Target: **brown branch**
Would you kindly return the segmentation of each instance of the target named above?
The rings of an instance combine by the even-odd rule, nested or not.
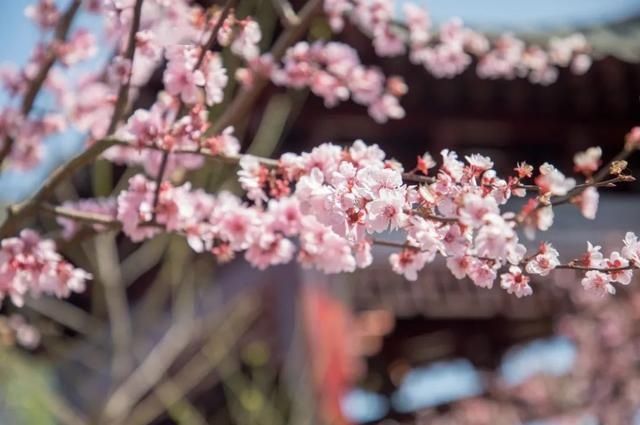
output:
[[[42,87],[50,71],[54,65],[57,59],[56,45],[66,41],[72,22],[78,11],[82,2],[81,0],[74,0],[69,6],[60,19],[56,27],[51,45],[43,62],[38,72],[30,82],[24,95],[21,106],[21,114],[26,117],[32,109],[36,98]],[[4,140],[0,152],[0,168],[11,152],[15,141],[13,137],[6,136]]]
[[[101,225],[107,227],[119,227],[120,223],[112,216],[105,214],[93,213],[60,206],[56,206],[46,203],[42,203],[38,205],[38,209],[42,211],[56,216],[70,219],[81,223],[95,225]]]
[[[21,222],[37,210],[39,204],[51,195],[59,184],[79,170],[90,163],[103,152],[107,149],[117,144],[115,139],[106,138],[98,141],[91,146],[86,150],[76,155],[73,159],[57,168],[47,179],[36,193],[26,200],[18,204],[13,205],[8,208],[8,215],[0,228],[0,239],[4,238],[16,232]]]
[[[612,273],[629,270],[636,270],[639,268],[632,264],[622,267],[603,268],[595,267],[588,267],[576,265],[576,264],[569,263],[567,264],[562,264],[556,267],[556,269],[568,269],[582,271],[597,271],[605,273]]]
[[[136,38],[140,25],[143,0],[136,0],[133,17],[124,58],[130,62],[131,68],[126,81],[120,86],[114,106],[114,111],[106,134],[111,134],[115,131],[127,105],[134,60],[136,47]]]

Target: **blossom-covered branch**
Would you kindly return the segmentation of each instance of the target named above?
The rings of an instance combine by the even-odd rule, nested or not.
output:
[[[175,135],[182,135],[182,142],[176,143],[177,152],[164,151],[170,156],[200,155],[240,164],[238,178],[246,192],[248,203],[229,193],[213,195],[185,184],[177,186],[165,180],[159,185],[140,174],[132,178],[127,189],[120,193],[116,200],[72,202],[58,208],[45,207],[48,212],[59,213],[67,238],[77,230],[74,220],[100,227],[117,224],[135,242],[166,232],[182,234],[196,252],[209,251],[223,263],[242,251],[248,262],[260,269],[292,261],[297,250],[297,260],[304,266],[313,267],[328,273],[348,272],[370,265],[373,260],[371,249],[375,243],[400,249],[389,257],[392,269],[414,281],[419,271],[439,255],[444,256],[448,268],[458,278],[468,277],[478,286],[490,288],[499,275],[502,288],[519,296],[531,294],[530,275],[547,275],[555,268],[568,268],[585,272],[582,286],[605,293],[614,291],[613,282],[628,284],[633,270],[640,266],[640,244],[633,233],[627,233],[622,250],[604,258],[600,247],[589,244],[587,252],[577,260],[563,264],[556,249],[550,243],[542,243],[537,250],[529,253],[517,234],[518,223],[524,224],[529,231],[549,229],[553,216],[546,215],[544,220],[517,222],[514,213],[500,210],[514,196],[526,196],[525,181],[531,177],[535,185],[533,202],[555,196],[566,196],[576,188],[597,190],[595,181],[579,185],[549,164],[543,164],[534,179],[532,167],[521,163],[506,180],[497,175],[489,158],[478,155],[466,156],[466,165],[452,152],[444,150],[439,171],[431,172],[437,163],[427,154],[421,157],[420,169],[434,178],[432,183],[408,186],[403,180],[403,169],[398,163],[387,159],[379,148],[357,141],[348,149],[326,143],[303,155],[285,154],[277,161],[237,154],[238,144],[230,130],[213,138],[198,139],[193,136],[205,134],[208,121],[199,117],[203,112],[198,109],[169,129]],[[143,159],[147,147],[154,152],[154,138],[145,140],[143,134],[159,134],[152,118],[143,123],[135,113],[121,134],[131,142],[117,141],[118,149],[133,145]],[[402,231],[406,238],[404,243],[384,242],[375,236],[389,231]],[[608,183],[631,180],[621,169],[609,169],[618,175]],[[588,219],[598,204],[580,207]],[[584,164],[581,155],[576,155],[576,165]],[[132,160],[132,151],[128,147],[127,159]],[[599,155],[591,159],[599,165]],[[202,144],[205,148],[196,149],[194,144]],[[174,165],[185,162],[175,158]]]
[[[38,161],[37,147],[45,137],[64,132],[68,125],[87,134],[89,147],[55,170],[33,196],[9,209],[9,217],[0,227],[3,246],[33,245],[31,232],[15,238],[25,221],[39,211],[56,215],[66,237],[72,236],[80,224],[120,230],[136,243],[167,231],[183,235],[196,252],[209,251],[222,262],[241,252],[254,267],[263,268],[295,260],[328,273],[350,272],[372,263],[371,247],[381,232],[400,231],[405,241],[389,258],[393,269],[411,280],[439,255],[457,278],[468,276],[477,286],[491,287],[499,274],[503,287],[519,296],[530,294],[529,275],[545,275],[557,267],[585,270],[584,286],[611,292],[611,282],[628,283],[627,277],[638,264],[636,235],[628,234],[621,254],[614,252],[606,260],[589,244],[589,260],[560,264],[558,252],[547,242],[531,253],[520,240],[520,228],[529,237],[552,226],[554,206],[570,202],[578,205],[586,218],[595,218],[600,188],[632,180],[623,162],[639,146],[637,130],[631,131],[623,152],[610,166],[602,168],[599,147],[575,155],[575,171],[586,179],[582,184],[545,162],[534,176],[534,167],[518,163],[512,176],[499,177],[490,158],[472,154],[462,161],[454,151],[442,150],[440,165],[427,153],[408,172],[376,146],[357,141],[347,148],[326,143],[304,154],[285,153],[278,160],[242,155],[232,124],[241,122],[269,81],[281,86],[310,89],[330,107],[349,99],[364,106],[378,123],[405,116],[399,100],[409,89],[400,76],[386,76],[380,69],[361,63],[357,50],[340,41],[302,41],[311,22],[323,9],[337,35],[347,20],[372,38],[376,53],[384,57],[409,53],[412,62],[422,65],[436,77],[449,78],[466,70],[476,58],[478,75],[488,78],[528,77],[532,82],[551,83],[559,67],[570,66],[574,72],[585,72],[590,63],[586,41],[579,35],[552,40],[547,48],[530,46],[508,34],[492,40],[452,19],[435,31],[426,10],[405,4],[406,26],[396,23],[393,1],[310,0],[295,14],[286,2],[275,2],[288,23],[270,48],[261,53],[261,28],[253,17],[236,17],[233,0],[209,9],[183,1],[134,0],[125,2],[87,3],[88,10],[103,14],[114,54],[107,68],[78,82],[66,80],[45,60],[42,85],[53,93],[55,103],[64,113],[36,118],[20,115],[26,124],[14,124],[11,107],[2,111],[2,136],[23,141],[28,157],[11,156],[13,164],[26,169]],[[66,202],[56,207],[47,203],[59,184],[101,156],[119,165],[140,167],[145,171],[129,179],[128,187],[113,197]],[[176,170],[196,170],[206,165],[206,158],[240,165],[237,178],[246,193],[245,198],[225,193],[214,195],[173,178]],[[21,261],[32,253],[8,251],[0,262],[0,271],[7,271],[2,294],[25,293],[24,277],[42,279]],[[91,33],[83,31],[51,56],[67,67],[89,57],[96,50]],[[210,107],[223,103],[229,80],[222,54],[212,50],[214,44],[226,49],[243,63],[234,76],[242,85],[220,117],[210,116]],[[65,39],[73,9],[61,18],[51,0],[40,0],[30,15],[44,29],[58,26],[57,38]],[[143,87],[160,67],[164,86],[151,106],[127,113],[139,87]],[[5,71],[3,82],[15,96],[34,104],[21,76]],[[518,213],[503,208],[513,196],[521,197],[532,195]],[[53,263],[69,267],[58,255]]]

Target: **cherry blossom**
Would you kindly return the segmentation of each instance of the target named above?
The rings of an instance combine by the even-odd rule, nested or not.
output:
[[[640,266],[640,242],[635,234],[631,232],[627,232],[623,241],[625,246],[622,249],[622,256],[637,266]]]
[[[223,66],[222,61],[218,54],[210,54],[212,55],[207,55],[205,63],[205,81],[206,79],[205,87],[207,103],[209,105],[217,104],[223,101],[223,91],[228,81],[226,70]]]
[[[63,259],[56,251],[55,243],[47,239],[42,239],[35,231],[28,229],[23,229],[19,236],[2,240],[0,247],[0,300],[8,296],[15,305],[20,306],[24,303],[24,296],[38,296],[43,293],[53,295],[60,298],[69,296],[71,292],[84,292],[86,281],[92,279],[91,275],[83,270],[74,267]]]
[[[533,274],[538,274],[542,276],[548,275],[550,271],[560,264],[558,257],[559,255],[558,251],[549,243],[542,243],[536,256],[526,264],[526,271]]]
[[[587,290],[592,291],[601,295],[611,294],[615,294],[616,291],[614,286],[610,282],[610,277],[608,274],[598,271],[588,271],[585,276],[582,280],[582,286]]]
[[[604,264],[607,268],[612,269],[621,269],[629,266],[629,262],[616,251],[612,251],[608,258],[604,260]],[[633,276],[633,271],[629,269],[630,270],[621,270],[613,271],[609,272],[609,276],[612,282],[618,282],[624,285],[628,285],[630,283]]]
[[[540,174],[535,180],[536,184],[540,187],[543,192],[552,194],[553,195],[566,195],[576,184],[575,179],[566,177],[557,169],[552,164],[545,163],[539,167]]]
[[[600,147],[591,147],[585,151],[577,153],[574,157],[574,170],[589,176],[599,169],[601,162],[602,151]]]
[[[198,88],[205,85],[205,77],[202,71],[198,69],[193,69],[197,61],[197,53],[195,49],[183,46],[177,46],[168,50],[165,55],[168,61],[167,68],[164,73],[163,80],[166,89],[168,93],[181,98],[186,104],[191,104],[196,102],[200,93]]]
[[[394,272],[401,274],[409,281],[416,281],[418,276],[418,271],[422,269],[426,263],[433,260],[433,254],[431,255],[412,249],[405,249],[399,253],[392,254],[389,258],[391,264]]]
[[[640,148],[640,126],[636,126],[631,129],[627,134],[625,138],[626,143],[624,148],[630,151]]]
[[[96,33],[82,27],[58,28],[62,12],[50,0],[41,0],[25,12],[44,32],[24,68],[4,67],[0,75],[4,90],[14,97],[24,96],[39,73],[44,72],[42,89],[51,92],[60,112],[35,114],[12,107],[2,109],[0,116],[3,147],[19,140],[5,155],[10,166],[29,169],[43,157],[43,140],[72,128],[86,133],[91,148],[107,139],[114,143],[101,156],[117,164],[140,166],[141,172],[130,178],[127,187],[110,197],[63,202],[59,207],[48,207],[49,213],[56,214],[64,238],[72,238],[84,224],[95,231],[120,230],[135,243],[169,232],[183,236],[194,251],[210,253],[223,263],[241,252],[248,263],[260,269],[292,261],[329,273],[351,272],[372,264],[377,243],[395,249],[388,255],[392,270],[413,281],[427,264],[442,256],[454,277],[470,279],[478,287],[491,288],[499,275],[503,288],[519,297],[531,294],[530,275],[545,276],[558,267],[585,270],[584,287],[609,289],[594,272],[602,273],[610,282],[629,283],[633,268],[640,267],[638,241],[631,232],[625,238],[623,247],[606,258],[599,247],[589,243],[586,255],[563,265],[558,251],[546,241],[532,254],[520,240],[520,229],[529,237],[552,228],[556,206],[564,203],[576,205],[587,219],[596,218],[602,150],[596,146],[574,156],[574,170],[588,179],[583,185],[548,162],[539,166],[537,175],[525,161],[517,164],[511,175],[499,176],[492,159],[478,153],[463,156],[444,148],[439,163],[429,154],[420,155],[411,171],[385,155],[380,147],[358,140],[348,146],[325,143],[301,154],[285,153],[275,160],[243,154],[232,125],[219,126],[207,107],[224,103],[229,81],[226,57],[217,50],[227,46],[239,64],[240,95],[251,93],[259,81],[296,89],[307,88],[331,107],[349,100],[363,106],[378,123],[405,116],[400,100],[408,88],[403,79],[361,62],[358,52],[347,43],[325,39],[312,42],[293,39],[279,51],[262,51],[262,28],[252,16],[239,18],[232,7],[206,9],[190,2],[144,2],[142,9],[137,1],[86,2],[84,10],[102,14],[113,55],[104,73],[88,73],[75,80],[67,69],[96,54]],[[525,78],[545,85],[555,80],[561,66],[582,74],[590,64],[588,42],[580,35],[552,39],[547,46],[530,45],[508,33],[490,39],[454,18],[435,26],[427,10],[413,4],[403,4],[406,28],[395,23],[395,2],[326,0],[323,7],[332,29],[339,32],[347,21],[364,31],[379,56],[406,55],[438,78],[453,78],[477,62],[476,73],[485,78]],[[201,168],[209,158],[238,164],[237,180],[244,192],[240,196],[194,189],[183,171]],[[156,70],[162,72],[163,89],[144,108],[128,110],[130,105],[139,105],[137,87],[146,85]],[[86,275],[59,259],[58,274],[69,288],[80,289]],[[625,153],[637,148],[639,138],[634,127],[626,137]],[[507,206],[513,196],[526,198],[521,211],[514,212]],[[396,244],[378,238],[391,230],[401,237]],[[57,283],[40,291],[65,296],[69,291],[54,288]],[[619,182],[629,178],[621,165],[614,174]],[[8,237],[8,247],[21,239]]]
[[[60,15],[59,11],[54,1],[55,0],[37,0],[39,1],[35,4],[28,5],[25,9],[25,16],[32,20],[44,29],[49,29],[55,27],[59,19]]]
[[[522,273],[521,267],[511,266],[508,273],[505,273],[500,276],[501,282],[501,288],[505,289],[510,294],[515,294],[519,298],[533,294],[532,288],[529,285],[530,278]]]

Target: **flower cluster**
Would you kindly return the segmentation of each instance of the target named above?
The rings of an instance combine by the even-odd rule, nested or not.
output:
[[[105,157],[116,163],[131,165],[142,165],[147,173],[151,175],[158,175],[162,161],[163,154],[159,150],[147,149],[141,149],[152,147],[164,150],[183,153],[170,155],[164,172],[170,175],[175,169],[196,169],[203,165],[203,158],[196,154],[203,149],[213,155],[221,155],[230,156],[237,155],[240,149],[240,144],[235,136],[233,127],[228,127],[219,134],[212,136],[205,136],[210,126],[206,110],[199,106],[192,108],[189,113],[177,119],[179,104],[174,97],[161,93],[156,103],[149,109],[140,109],[135,111],[124,126],[118,131],[117,135],[121,140],[130,142],[131,146],[116,146],[105,152]]]
[[[0,341],[5,345],[9,346],[18,345],[27,349],[34,349],[39,346],[41,339],[40,331],[26,320],[22,315],[17,314],[13,314],[9,316],[0,316]]]
[[[183,234],[195,251],[210,251],[223,261],[242,251],[247,261],[259,268],[289,262],[297,255],[299,263],[330,273],[347,272],[370,265],[377,235],[397,230],[404,238],[389,258],[393,270],[411,280],[440,255],[456,278],[468,277],[479,287],[491,288],[499,276],[502,288],[518,297],[531,294],[530,275],[545,275],[561,265],[558,252],[547,242],[529,256],[518,231],[522,226],[529,237],[552,226],[554,204],[571,202],[579,206],[585,217],[594,219],[599,198],[596,181],[591,181],[601,166],[601,149],[592,148],[575,156],[575,171],[588,179],[583,185],[546,162],[535,171],[526,162],[518,165],[513,176],[498,177],[490,158],[473,154],[462,159],[454,152],[442,150],[440,167],[428,153],[418,159],[416,167],[408,173],[379,148],[357,141],[348,148],[326,143],[302,154],[285,153],[277,161],[242,155],[232,125],[214,135],[207,108],[223,102],[229,78],[220,53],[211,51],[215,45],[227,47],[245,63],[236,74],[248,92],[257,74],[285,87],[309,88],[330,107],[349,99],[368,108],[369,113],[378,123],[405,116],[398,99],[408,91],[401,77],[386,77],[379,68],[363,65],[353,47],[333,41],[302,42],[289,41],[290,49],[261,54],[258,44],[262,38],[260,27],[251,17],[240,19],[230,7],[206,9],[189,1],[139,0],[74,2],[63,12],[50,0],[40,0],[26,12],[44,34],[24,69],[2,68],[0,82],[13,101],[0,111],[0,165],[7,158],[14,167],[31,168],[42,157],[42,140],[72,128],[87,133],[89,143],[119,139],[103,156],[118,164],[141,165],[151,178],[138,174],[116,198],[66,203],[62,208],[103,217],[90,223],[96,231],[112,220],[135,242],[166,232]],[[477,58],[479,75],[488,78],[527,76],[532,82],[553,82],[559,66],[582,72],[589,66],[588,47],[582,36],[553,39],[547,49],[528,45],[508,34],[491,41],[454,19],[434,31],[426,11],[410,4],[404,5],[406,28],[394,22],[394,1],[324,0],[324,10],[334,31],[340,31],[346,19],[371,36],[378,55],[395,56],[409,52],[410,59],[438,77],[447,78],[460,74]],[[79,288],[90,275],[63,262],[50,241],[40,241],[36,234],[25,230],[20,237],[3,240],[3,293],[18,302],[23,294],[45,292],[63,296]],[[177,170],[199,168],[206,157],[216,157],[239,163],[238,181],[246,192],[246,200],[227,193],[215,196],[186,184],[173,185]],[[108,69],[74,78],[64,70],[94,55],[96,34],[70,24],[79,9],[102,15],[114,50]],[[584,286],[611,292],[611,282],[625,283],[627,268],[635,268],[633,237],[627,237],[625,250],[600,265],[587,267]],[[141,88],[161,66],[164,88],[150,108],[127,112]],[[53,112],[31,113],[40,90],[52,93]],[[529,190],[536,193],[517,214],[502,210],[512,196],[524,197]],[[58,217],[65,238],[78,231],[74,213]],[[639,138],[635,129],[627,135],[626,151],[636,149]],[[624,165],[616,164],[611,173],[617,178],[606,183],[624,181]]]
[[[331,107],[350,98],[355,102],[368,107],[369,114],[378,122],[384,123],[389,119],[398,119],[404,117],[404,110],[399,104],[399,97],[406,93],[407,87],[399,76],[386,78],[380,69],[362,65],[355,49],[343,43],[335,42],[316,42],[312,44],[300,42],[287,50],[281,67],[272,67],[270,76],[274,84],[296,88],[309,87],[314,94],[324,99],[325,106]]]
[[[408,51],[412,62],[423,66],[433,75],[440,78],[450,78],[460,74],[472,64],[474,57],[478,60],[477,73],[481,78],[504,78],[527,77],[532,83],[549,84],[557,79],[558,67],[570,67],[574,73],[581,74],[587,71],[591,64],[588,44],[582,35],[574,34],[564,38],[552,38],[546,48],[527,44],[509,33],[499,37],[493,43],[484,35],[464,26],[459,18],[448,20],[438,30],[433,27],[428,11],[408,1],[402,5],[404,13],[404,25],[399,26],[395,13],[398,5],[394,1],[378,0],[369,1],[351,0],[326,0],[323,5],[332,28],[336,32],[343,30],[345,18],[371,36],[376,53],[381,56],[395,56],[404,54]]]
[[[25,296],[38,296],[42,294],[54,295],[60,298],[67,297],[73,292],[80,292],[84,291],[86,280],[92,279],[91,275],[83,270],[72,266],[57,253],[55,244],[52,240],[43,239],[34,231],[26,229],[21,232],[19,237],[3,239],[0,246],[0,300],[9,297],[16,306],[21,306]]]
[[[530,255],[516,232],[520,225],[545,230],[551,225],[552,213],[543,221],[525,219],[538,211],[553,210],[548,201],[571,194],[578,199],[591,187],[577,187],[574,179],[568,178],[550,164],[542,164],[533,186],[524,185],[524,178],[533,177],[533,168],[521,163],[516,169],[516,174],[505,179],[498,177],[489,158],[477,154],[466,157],[463,163],[454,152],[443,150],[441,167],[433,177],[423,175],[419,170],[429,172],[436,162],[427,154],[420,158],[414,171],[406,173],[398,163],[388,159],[378,146],[357,141],[347,148],[326,143],[300,155],[286,153],[276,163],[251,156],[240,156],[238,178],[247,195],[248,203],[229,193],[213,196],[199,189],[193,190],[188,183],[177,187],[164,180],[160,186],[140,174],[132,178],[127,189],[118,196],[117,215],[125,233],[136,242],[165,231],[185,235],[194,251],[212,251],[220,260],[228,260],[236,252],[244,251],[246,260],[259,269],[293,260],[297,245],[299,263],[330,273],[347,272],[372,264],[372,245],[386,242],[375,239],[378,234],[400,230],[406,242],[392,245],[401,249],[388,257],[393,270],[411,280],[417,279],[419,271],[439,255],[446,257],[446,265],[457,278],[469,277],[477,286],[491,288],[499,276],[502,288],[519,297],[531,294],[530,275],[545,276],[561,265],[558,252],[550,243],[543,243]],[[584,288],[613,292],[611,282],[629,284],[632,269],[640,265],[640,242],[628,233],[622,255],[614,251],[608,259],[603,259],[598,247],[589,246],[589,254],[569,265],[587,272],[583,281]],[[512,196],[524,196],[531,186],[539,196],[530,200],[518,215],[500,210]],[[413,181],[424,181],[419,185],[409,183]]]

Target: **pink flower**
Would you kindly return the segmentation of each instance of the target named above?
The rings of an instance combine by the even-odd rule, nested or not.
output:
[[[231,248],[236,251],[246,249],[253,243],[258,235],[257,229],[260,222],[260,218],[254,209],[243,208],[241,204],[235,208],[235,213],[232,209],[224,211],[218,224],[220,238],[230,243]]]
[[[471,242],[470,232],[465,232],[463,233],[459,224],[451,224],[448,228],[442,240],[446,253],[454,257],[462,257],[467,251]]]
[[[168,62],[163,78],[164,85],[168,93],[174,96],[180,96],[183,102],[190,104],[194,103],[198,100],[199,94],[199,87],[205,86],[206,80],[202,71],[193,69],[196,63],[197,58],[195,49],[184,46],[176,46],[167,50],[166,55]]]
[[[232,156],[237,155],[240,151],[240,144],[234,133],[235,130],[233,126],[229,126],[224,129],[221,134],[205,139],[202,143],[202,145],[210,150],[213,155],[219,155]]]
[[[403,210],[405,206],[405,196],[403,191],[385,189],[381,189],[379,193],[379,197],[367,204],[366,208],[369,215],[369,227],[374,232],[382,232],[388,229],[394,230],[402,226],[406,219],[406,215]]]
[[[355,258],[357,267],[361,268],[365,268],[371,265],[373,261],[373,257],[371,251],[372,244],[369,240],[364,239],[355,244],[354,250]]]
[[[156,38],[153,32],[149,30],[143,30],[137,32],[135,37],[136,47],[136,54],[140,53],[139,54],[155,62],[160,59],[162,51],[161,47],[157,43]]]
[[[119,131],[119,136],[124,139],[132,141],[134,146],[159,146],[160,139],[167,130],[167,125],[163,120],[160,114],[153,109],[150,111],[138,108],[128,120],[126,125]]]
[[[25,16],[37,23],[42,29],[50,29],[56,26],[60,17],[60,13],[56,5],[54,0],[37,0],[39,1],[35,4],[30,5],[25,8]]]
[[[465,158],[469,164],[474,174],[480,174],[484,172],[493,168],[493,161],[489,158],[485,156],[478,154],[473,154],[469,156],[465,156]]]
[[[443,245],[442,229],[440,229],[438,224],[434,221],[426,220],[419,216],[414,215],[409,217],[408,224],[405,228],[407,232],[407,236],[413,245],[417,246],[422,251],[435,253],[436,251],[445,252],[445,245]],[[456,241],[451,242],[455,245]],[[455,236],[455,229],[453,233]]]
[[[596,218],[599,202],[599,194],[598,190],[594,187],[588,187],[582,192],[577,201],[582,214],[586,218],[592,220]],[[552,208],[548,208],[549,210]]]
[[[224,90],[228,82],[228,78],[226,68],[225,69],[219,54],[213,53],[209,53],[206,58],[204,76],[206,81],[205,85],[206,101],[209,106],[223,102]]]
[[[425,9],[414,4],[410,3],[404,3],[403,8],[406,19],[406,22],[409,29],[409,39],[412,46],[419,46],[424,45],[429,42],[431,36],[430,32],[431,28],[431,20],[429,15]]]
[[[294,198],[283,198],[279,200],[270,200],[268,204],[268,209],[272,218],[270,225],[271,230],[282,232],[284,234],[290,236],[297,234],[299,232],[301,224],[302,216],[298,199]]]
[[[631,129],[625,136],[625,150],[632,151],[636,149],[640,148],[640,126],[636,126]]]
[[[116,56],[112,61],[108,69],[108,73],[109,81],[120,85],[124,84],[128,82],[131,75],[131,61],[121,56]]]
[[[15,305],[22,306],[24,295],[38,296],[42,293],[59,297],[68,297],[71,292],[80,292],[84,290],[86,280],[92,279],[92,275],[85,271],[74,267],[63,259],[56,251],[55,243],[50,240],[43,240],[36,232],[29,229],[23,229],[19,236],[2,240],[0,247],[0,300],[9,296]]]
[[[388,121],[388,119],[400,119],[405,117],[405,111],[399,103],[398,98],[390,94],[385,94],[369,105],[368,111],[369,115],[378,123],[384,123]]]
[[[587,176],[591,175],[598,170],[601,164],[602,151],[600,147],[591,147],[585,151],[576,153],[574,156],[574,170]]]
[[[475,241],[475,245],[478,255],[481,257],[496,259],[501,259],[507,257],[510,244],[517,240],[515,233],[511,225],[500,216],[495,214],[487,214],[484,216],[485,224],[479,228]]]
[[[331,228],[320,223],[311,216],[307,216],[303,221],[303,225],[300,235],[300,252],[299,261],[305,266],[313,266],[322,271],[329,274],[345,272],[350,272],[355,270],[356,262],[348,242],[343,238],[333,232]]]
[[[543,276],[548,275],[550,271],[557,267],[560,263],[558,258],[559,254],[557,250],[553,248],[550,243],[543,243],[540,247],[537,255],[526,264],[526,271],[531,274],[537,274]]]
[[[597,268],[602,266],[603,258],[603,254],[600,252],[601,248],[600,246],[594,246],[589,242],[587,242],[588,246],[588,250],[579,260],[580,265],[584,267],[593,268]]]
[[[241,24],[241,30],[234,40],[231,45],[232,52],[246,60],[252,60],[260,55],[258,44],[260,42],[262,34],[258,23],[250,18],[246,18]]]
[[[522,273],[522,270],[516,266],[511,266],[508,273],[501,274],[501,287],[506,290],[510,294],[515,294],[519,298],[531,295],[533,291],[529,284],[530,278]]]
[[[543,193],[549,193],[553,195],[563,196],[567,194],[569,190],[574,189],[576,181],[572,178],[567,178],[552,165],[548,163],[545,163],[539,167],[540,175],[535,180],[536,185],[538,185]]]
[[[60,60],[64,65],[69,66],[90,58],[96,55],[97,49],[96,38],[89,30],[83,29],[79,29],[69,37],[68,41],[57,48]]]
[[[379,99],[383,92],[385,78],[380,70],[373,68],[369,68],[362,66],[358,66],[353,69],[347,82],[351,91],[353,99],[356,102],[365,105],[369,105]]]
[[[267,197],[264,188],[267,181],[268,171],[259,161],[256,157],[248,155],[244,155],[239,162],[240,168],[238,172],[238,180],[242,187],[247,193],[248,198],[256,202],[262,202],[267,200]]]
[[[474,193],[468,193],[462,197],[462,206],[459,212],[460,216],[460,220],[463,224],[471,226],[474,228],[479,228],[484,224],[486,215],[491,214],[495,215],[499,214],[499,209],[497,203],[493,197],[487,196],[484,197]]]
[[[289,240],[273,233],[267,232],[262,232],[248,248],[245,253],[245,257],[248,262],[259,269],[263,270],[270,266],[287,263],[292,259],[295,249],[293,243]]]
[[[573,60],[571,62],[570,68],[573,74],[578,75],[582,75],[587,73],[591,67],[593,63],[593,59],[587,54],[582,53],[574,56]]]
[[[622,256],[628,260],[636,266],[640,266],[640,242],[637,237],[633,232],[627,232],[623,241],[624,245],[625,245],[622,249]]]
[[[463,176],[464,164],[457,159],[458,157],[456,153],[448,150],[449,149],[445,149],[441,151],[443,162],[441,169],[447,173],[454,181],[458,182]]]
[[[339,32],[343,29],[344,23],[343,17],[346,13],[352,9],[353,5],[347,0],[325,0],[323,3],[324,11],[329,19],[329,23],[331,28],[334,32]]]
[[[13,314],[8,318],[7,323],[9,326],[15,333],[16,342],[21,346],[28,349],[33,349],[37,348],[41,340],[41,335],[38,328],[27,323],[23,316],[17,314]]]
[[[463,279],[468,273],[470,269],[472,262],[472,257],[466,256],[459,257],[451,257],[447,258],[446,262],[446,266],[457,279]]]
[[[434,256],[433,254],[424,253],[412,248],[407,248],[398,253],[391,254],[389,258],[393,271],[404,276],[407,280],[412,281],[417,280],[418,272],[424,267],[426,263],[432,261]]]
[[[629,262],[616,251],[614,251],[610,254],[609,258],[604,260],[604,266],[609,269],[617,269],[624,268],[629,266]],[[612,282],[618,282],[624,285],[628,285],[633,277],[633,270],[616,270],[608,272],[609,277]]]
[[[475,285],[479,287],[491,289],[496,278],[497,274],[495,270],[485,261],[480,260],[473,258],[471,258],[467,273],[469,277]]]
[[[391,57],[404,54],[406,50],[405,39],[405,35],[392,26],[384,26],[380,25],[374,30],[373,39],[373,44],[377,55],[383,57]]]
[[[592,291],[602,296],[609,294],[615,294],[616,291],[614,286],[610,282],[610,278],[608,274],[598,271],[588,271],[583,279],[581,283],[585,290]]]
[[[128,190],[121,192],[117,199],[117,218],[123,225],[123,231],[131,240],[135,242],[150,238],[161,232],[160,229],[152,226],[140,225],[151,220],[153,216],[153,200],[155,189],[155,182],[148,181],[144,176],[139,174],[129,179],[129,186]]]

